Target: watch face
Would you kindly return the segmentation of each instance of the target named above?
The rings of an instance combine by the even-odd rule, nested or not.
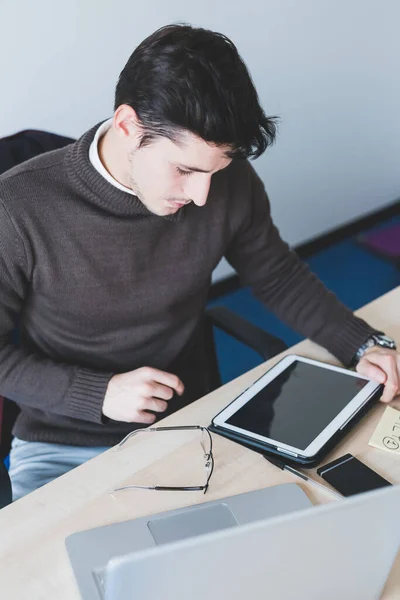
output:
[[[376,341],[380,346],[393,349],[397,347],[393,339],[385,335],[379,335],[373,336]]]

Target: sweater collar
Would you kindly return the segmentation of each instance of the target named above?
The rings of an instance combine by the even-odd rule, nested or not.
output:
[[[89,152],[89,160],[96,170],[108,181],[113,185],[121,190],[126,192],[131,195],[135,195],[133,191],[120,183],[107,171],[100,158],[99,151],[99,144],[101,139],[107,132],[111,128],[113,119],[110,118],[98,127],[93,140],[90,145]]]
[[[79,139],[68,147],[66,155],[66,166],[68,175],[72,183],[82,197],[89,202],[108,212],[117,216],[128,217],[134,216],[151,217],[171,221],[179,221],[183,219],[186,207],[179,209],[175,214],[164,216],[155,215],[140,201],[138,197],[117,187],[111,183],[98,172],[90,161],[89,154],[90,147],[101,124],[99,123],[88,131]]]

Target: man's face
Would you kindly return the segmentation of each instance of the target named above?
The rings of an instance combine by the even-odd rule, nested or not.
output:
[[[141,201],[151,212],[160,216],[164,216],[176,213],[184,205],[192,202],[199,206],[204,206],[207,200],[212,175],[230,164],[231,160],[227,155],[229,147],[225,146],[219,147],[208,143],[189,132],[183,132],[177,144],[165,137],[156,138],[147,146],[133,150],[129,153],[130,186]]]

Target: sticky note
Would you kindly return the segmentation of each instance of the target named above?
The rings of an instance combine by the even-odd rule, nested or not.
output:
[[[369,445],[381,449],[400,455],[400,411],[388,406],[385,410],[369,442]]]

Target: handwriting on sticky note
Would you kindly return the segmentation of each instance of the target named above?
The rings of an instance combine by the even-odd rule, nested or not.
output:
[[[400,455],[400,411],[387,406],[368,444],[377,448],[386,450]]]

